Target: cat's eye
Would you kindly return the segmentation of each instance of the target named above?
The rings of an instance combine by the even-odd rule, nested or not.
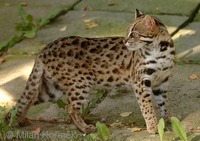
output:
[[[133,32],[129,35],[130,38],[134,38],[138,35],[134,32]]]

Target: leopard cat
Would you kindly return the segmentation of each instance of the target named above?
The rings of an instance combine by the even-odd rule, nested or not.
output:
[[[86,100],[92,87],[97,86],[106,87],[104,88],[112,87],[129,86],[133,88],[135,94],[149,133],[157,133],[157,118],[153,106],[152,97],[154,96],[157,104],[160,108],[161,114],[163,117],[167,117],[167,109],[166,107],[167,101],[168,82],[174,62],[175,50],[172,39],[165,26],[160,20],[153,16],[143,14],[142,12],[136,9],[135,16],[133,23],[129,26],[126,37],[85,38],[76,36],[60,38],[49,44],[37,55],[34,66],[28,80],[24,91],[18,100],[16,106],[18,107],[16,112],[17,122],[20,125],[26,125],[28,122],[25,116],[30,106],[44,102],[56,100],[63,95],[66,95],[68,103],[66,106],[66,110],[73,122],[79,130],[85,133],[89,133],[95,131],[95,126],[86,124],[80,114],[80,110],[83,104]],[[5,121],[9,122],[10,116],[10,112],[5,116]]]

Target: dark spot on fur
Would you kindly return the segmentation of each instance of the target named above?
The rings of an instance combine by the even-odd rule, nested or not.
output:
[[[89,44],[90,43],[86,41],[82,41],[84,42],[81,42],[81,47],[83,48],[87,48],[87,47]]]
[[[70,49],[67,53],[67,54],[69,57],[74,55],[74,54],[73,50]]]
[[[175,51],[170,51],[170,54],[175,55]]]
[[[106,44],[102,47],[107,48],[108,48],[108,44]]]
[[[121,69],[125,69],[125,67],[124,60],[123,60],[120,67]]]
[[[148,68],[145,70],[146,74],[151,75],[155,72],[155,70],[151,68]]]
[[[130,69],[131,67],[132,61],[132,57],[130,61],[129,63],[130,64],[128,64],[126,69]]]
[[[161,94],[161,90],[159,89],[155,90],[153,90],[153,94],[156,96],[160,95]]]
[[[82,56],[85,54],[83,53],[85,52],[81,51],[78,53]]]
[[[149,80],[144,80],[144,82],[143,82],[146,87],[151,87],[151,81]]]
[[[158,63],[154,60],[151,60],[146,63],[148,64],[154,64]]]
[[[150,55],[150,53],[146,51],[145,52],[146,55]]]
[[[59,71],[61,69],[58,67],[56,67],[56,71]]]
[[[116,67],[115,70],[114,68],[112,72],[116,74],[119,74],[120,73],[118,69]]]
[[[167,46],[166,47],[170,45],[170,43],[166,41],[161,41],[160,44],[161,47]]]
[[[167,82],[169,78],[167,77],[161,82],[163,83]]]
[[[80,100],[84,100],[84,97],[82,96],[79,97]]]
[[[85,64],[82,65],[83,68],[87,68],[88,66]]]
[[[69,68],[68,67],[68,72],[72,72],[73,70]]]
[[[25,88],[27,90],[29,90],[29,86],[27,84]]]
[[[26,99],[31,99],[30,95],[26,95]]]
[[[76,68],[76,69],[80,67],[81,66],[77,63],[76,62],[74,67]]]
[[[128,78],[124,78],[124,81],[128,82],[130,80]]]
[[[118,55],[117,54],[116,59],[119,59],[120,56]]]
[[[114,46],[109,50],[113,50],[116,51],[117,47],[118,46]]]
[[[74,101],[78,100],[78,98],[76,97],[71,97],[71,100]]]
[[[111,59],[113,59],[113,54],[109,53],[111,54],[108,54],[105,56]]]
[[[31,85],[34,86],[37,84],[35,82],[31,82]]]
[[[91,80],[91,77],[87,76],[86,78],[87,80]]]
[[[62,67],[64,66],[60,63],[59,62],[58,67]]]
[[[75,91],[75,95],[78,96],[81,94],[77,92],[76,93]]]
[[[168,67],[166,67],[162,69],[164,71],[170,68]]]
[[[167,57],[164,55],[162,56],[156,57],[156,59],[163,59]]]
[[[55,95],[49,92],[47,92],[48,96],[51,98],[55,98]]]
[[[60,58],[63,58],[65,55],[66,54],[61,52],[59,55]]]
[[[77,52],[75,55],[75,59],[78,59],[79,58],[79,54]]]
[[[114,80],[113,77],[114,76],[110,76],[107,80],[108,82],[112,82]]]
[[[79,39],[77,38],[73,40],[72,43],[74,45],[78,45],[79,43]]]
[[[151,95],[149,94],[145,94],[144,97],[145,98],[149,97]]]
[[[161,107],[165,105],[165,102],[163,102],[161,103],[157,104]]]
[[[91,51],[89,52],[93,53],[97,51],[97,49],[95,48],[93,48],[89,50]]]

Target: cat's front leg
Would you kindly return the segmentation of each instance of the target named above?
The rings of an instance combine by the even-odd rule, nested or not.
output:
[[[141,76],[136,76],[136,78],[133,83],[133,85],[136,97],[140,107],[141,111],[146,123],[148,133],[157,133],[157,126],[158,120],[157,120],[155,112],[153,107],[152,100],[152,93],[151,84],[151,80],[144,77],[145,78],[139,77]]]

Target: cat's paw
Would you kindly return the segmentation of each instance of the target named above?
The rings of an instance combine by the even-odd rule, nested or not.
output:
[[[82,130],[82,132],[84,132],[86,134],[92,133],[96,131],[96,127],[92,125],[86,125],[88,126],[84,126]]]
[[[158,132],[158,126],[156,125],[152,126],[148,126],[147,128],[147,131],[152,134],[157,134]]]
[[[24,118],[18,122],[18,125],[22,127],[31,125],[31,121],[27,118]]]

